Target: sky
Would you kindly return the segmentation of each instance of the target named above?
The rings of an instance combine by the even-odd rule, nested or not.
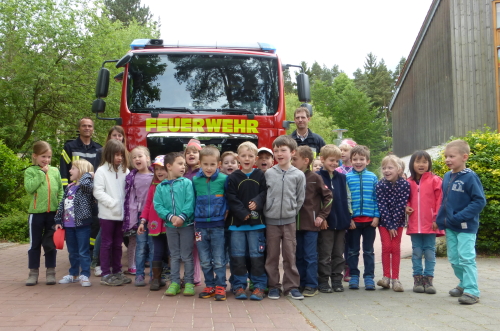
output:
[[[161,24],[161,38],[171,40],[211,42],[221,41],[238,42],[264,42],[274,45],[283,63],[299,65],[301,61],[306,61],[309,66],[315,61],[330,68],[335,64],[351,77],[356,68],[362,68],[367,54],[372,52],[379,60],[383,58],[388,68],[394,71],[401,57],[407,57],[433,0],[408,1],[404,0],[357,0],[307,0],[302,3],[293,1],[259,0],[242,1],[222,0],[163,1],[159,0],[142,0],[142,4],[148,6],[156,19],[160,16]]]

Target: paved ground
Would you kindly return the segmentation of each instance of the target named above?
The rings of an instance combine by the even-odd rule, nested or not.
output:
[[[343,293],[323,294],[301,301],[265,299],[261,302],[237,301],[229,294],[227,302],[218,302],[190,297],[164,297],[161,292],[151,292],[146,288],[136,288],[130,285],[113,288],[99,285],[97,277],[91,277],[93,287],[83,288],[78,284],[46,286],[44,274],[40,278],[40,284],[33,287],[25,287],[24,282],[27,277],[27,245],[17,245],[0,250],[0,260],[2,264],[0,271],[0,330],[94,330],[182,330],[186,329],[209,330],[263,330],[276,329],[299,330],[385,330],[398,329],[453,330],[500,329],[500,289],[496,286],[500,259],[482,259],[478,260],[482,294],[481,303],[473,306],[460,306],[456,299],[448,296],[446,292],[457,284],[446,259],[439,259],[436,272],[436,286],[439,294],[433,295],[411,293],[411,260],[404,259],[401,266],[402,274],[401,279],[407,291],[403,293],[396,293],[391,290],[366,291],[362,289],[357,291],[347,290]],[[57,274],[58,279],[67,273],[69,264],[66,251],[59,251]],[[403,245],[404,256],[408,254],[409,245],[405,238]],[[380,275],[380,264],[376,264],[376,274]]]

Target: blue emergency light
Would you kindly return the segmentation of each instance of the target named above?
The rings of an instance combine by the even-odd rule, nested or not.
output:
[[[223,49],[246,50],[262,51],[270,53],[276,53],[276,48],[272,45],[268,43],[257,42],[241,43],[230,43],[218,42],[212,43],[208,42],[194,43],[182,43],[179,41],[165,41],[161,39],[136,39],[130,45],[132,50],[142,49],[147,48],[155,48],[159,47],[172,48],[202,48]]]

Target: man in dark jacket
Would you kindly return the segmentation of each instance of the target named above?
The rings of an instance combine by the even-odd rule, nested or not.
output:
[[[296,141],[298,146],[308,145],[311,148],[315,157],[317,156],[321,149],[325,144],[324,139],[319,135],[314,133],[308,128],[308,124],[310,120],[310,114],[308,109],[304,107],[300,107],[295,110],[294,115],[294,120],[297,128],[293,133],[292,131],[291,137]]]

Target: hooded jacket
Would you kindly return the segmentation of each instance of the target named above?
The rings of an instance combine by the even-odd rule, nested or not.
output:
[[[265,224],[265,218],[263,214],[263,210],[266,199],[267,191],[266,181],[264,172],[256,168],[255,167],[249,177],[239,169],[230,174],[228,180],[228,185],[226,193],[228,204],[230,211],[228,225],[233,225],[237,226],[246,225],[258,225]],[[251,201],[255,202],[257,206],[256,210],[250,211],[248,206]],[[249,214],[251,216],[246,220],[244,220]]]
[[[128,168],[124,173],[121,164],[118,168],[118,171],[115,171],[109,163],[105,162],[102,166],[97,169],[94,176],[94,188],[93,192],[94,196],[98,202],[98,217],[102,219],[117,221],[123,221],[123,209],[125,185],[125,178],[129,172]]]
[[[456,232],[471,233],[477,233],[479,225],[479,215],[486,204],[486,200],[481,182],[476,173],[470,169],[467,168],[457,173],[447,172],[444,177],[443,184],[443,195],[442,204],[437,216],[437,223],[440,230],[449,229]]]
[[[410,193],[410,185],[404,178],[400,177],[393,183],[385,179],[381,179],[376,186],[377,203],[380,214],[380,219],[379,226],[385,227],[388,230],[396,230],[405,226],[405,211]]]
[[[302,141],[297,135],[297,130],[293,131],[291,135],[292,138],[296,141],[298,146],[302,146],[304,145],[308,146],[312,149],[315,156],[320,153],[321,148],[325,145],[325,141],[324,140],[320,135],[313,133],[308,127],[308,134],[306,139]]]
[[[209,178],[205,176],[205,175],[201,168],[198,173],[192,179],[195,195],[195,204],[194,219],[196,227],[203,228],[223,226],[227,209],[227,206],[225,194],[225,188],[227,179],[227,175],[223,174],[217,169],[215,173]]]
[[[305,199],[297,217],[296,230],[312,231],[316,232],[320,232],[320,227],[314,225],[316,217],[320,217],[325,220],[327,220],[332,207],[332,192],[325,184],[321,176],[309,170],[304,171],[306,182]]]
[[[340,173],[335,170],[331,178],[327,170],[320,170],[318,173],[327,187],[332,193],[333,197],[333,201],[331,209],[327,219],[328,229],[333,230],[345,230],[349,228],[351,219],[350,202],[350,194],[346,182],[346,175]]]
[[[285,172],[277,164],[265,172],[267,191],[264,213],[267,225],[284,225],[296,222],[296,216],[299,212],[303,204],[305,197],[305,176],[302,171],[292,166]]]
[[[184,177],[180,177],[172,180],[165,180],[157,186],[156,191],[153,198],[154,208],[161,219],[166,221],[165,225],[171,228],[175,228],[171,221],[173,216],[178,216],[184,221],[182,227],[193,225],[194,206],[195,198],[192,181]]]
[[[94,169],[98,168],[101,161],[102,150],[102,146],[94,141],[91,140],[89,145],[85,145],[81,139],[79,135],[76,139],[66,142],[63,149],[61,153],[60,162],[60,172],[62,180],[63,186],[67,186],[69,184],[69,180],[70,176],[69,171],[72,167],[72,161],[80,159],[84,159],[88,161],[93,165]]]
[[[27,168],[24,175],[24,185],[27,193],[32,195],[32,199],[29,206],[28,213],[40,213],[53,212],[57,211],[59,203],[62,198],[64,193],[60,174],[57,168],[49,166],[48,170],[45,174],[38,165],[34,165]]]
[[[125,188],[124,211],[124,222],[122,228],[124,231],[128,231],[130,229],[137,229],[138,225],[137,213],[131,213],[130,203],[137,200],[137,194],[136,190],[134,186],[135,177],[139,171],[134,168],[129,173],[126,177],[125,182]],[[151,165],[147,168],[151,173],[151,177],[153,177],[154,169]],[[139,200],[143,201],[144,197]],[[135,210],[134,208],[131,209]]]
[[[353,213],[352,218],[360,216],[375,217],[380,217],[380,215],[377,204],[376,191],[376,186],[378,182],[378,179],[376,175],[365,168],[362,172],[358,172],[354,169],[346,175],[346,181],[351,194],[352,208]]]
[[[409,177],[408,181],[410,185],[410,196],[408,202],[408,206],[412,208],[413,212],[409,217],[407,231],[407,235],[416,234],[435,234],[439,236],[444,234],[444,230],[433,230],[432,225],[435,221],[442,202],[442,179],[438,176],[430,172],[425,172],[422,175],[418,184],[413,178]]]
[[[159,181],[154,181],[149,188],[145,204],[141,214],[140,218],[146,220],[150,236],[156,236],[162,233],[166,233],[165,225],[162,219],[158,215],[154,207],[153,200],[156,190],[156,189],[160,183]]]
[[[81,176],[78,186],[79,185],[74,197],[74,212],[75,216],[74,221],[76,227],[86,226],[92,224],[92,208],[94,203],[93,190],[93,179],[90,173],[86,173]],[[72,183],[66,187],[63,197],[60,201],[55,218],[55,223],[65,226],[63,221],[65,200],[67,197],[67,193],[71,185],[76,185],[76,183]]]

